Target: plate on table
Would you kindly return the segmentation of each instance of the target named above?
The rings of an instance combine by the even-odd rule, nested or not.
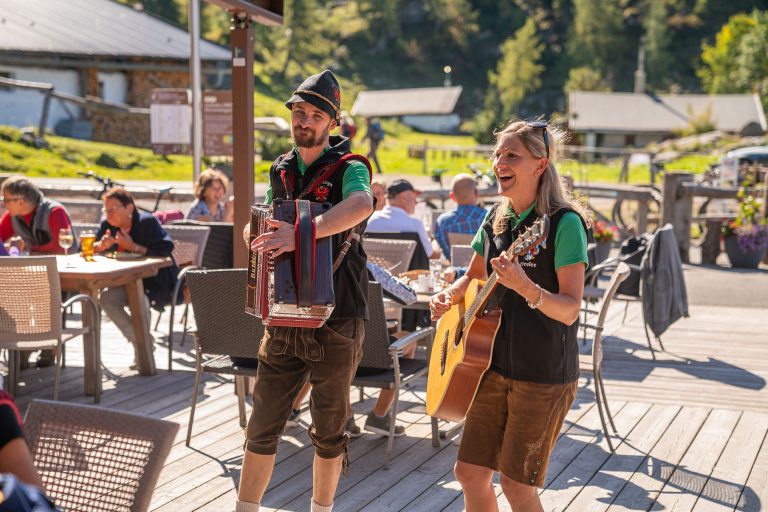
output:
[[[139,253],[129,252],[116,252],[111,255],[112,258],[119,260],[130,260],[139,259],[145,256]]]
[[[410,280],[418,280],[419,276],[422,275],[430,274],[430,270],[422,269],[418,269],[416,270],[412,270],[400,273],[398,277],[404,278]]]

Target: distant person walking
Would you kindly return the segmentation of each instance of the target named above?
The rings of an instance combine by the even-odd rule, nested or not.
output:
[[[342,136],[348,138],[351,147],[353,139],[357,132],[357,128],[354,119],[350,116],[348,112],[342,111],[340,118],[340,132]]]
[[[369,150],[366,157],[376,165],[377,173],[381,174],[382,170],[377,157],[377,150],[384,137],[384,131],[379,121],[375,118],[366,118],[367,126],[367,131],[365,137],[369,143]]]

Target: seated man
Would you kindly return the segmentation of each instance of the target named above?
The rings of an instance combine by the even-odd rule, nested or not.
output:
[[[463,173],[455,176],[452,180],[450,198],[458,204],[455,210],[443,213],[436,221],[435,238],[446,258],[451,255],[448,233],[476,234],[484,219],[487,212],[484,208],[477,206],[479,195],[474,177]]]
[[[20,237],[24,243],[22,248],[34,253],[51,254],[64,254],[64,249],[59,246],[59,230],[63,228],[71,228],[71,219],[62,205],[55,201],[45,198],[41,191],[26,178],[19,176],[14,176],[3,181],[2,191],[3,201],[7,210],[0,220],[0,241],[5,242],[16,236]]]
[[[420,192],[414,189],[413,185],[408,180],[400,179],[392,182],[387,189],[387,205],[382,209],[374,212],[369,219],[366,230],[368,232],[417,232],[425,252],[430,259],[438,259],[441,255],[440,250],[435,248],[430,240],[423,223],[419,220],[411,216],[415,211],[417,201],[416,199]]]
[[[114,187],[103,195],[105,217],[96,236],[98,241],[94,243],[94,252],[99,253],[110,251],[137,253],[144,256],[170,257],[175,244],[163,229],[156,218],[148,213],[139,213],[134,203],[133,196],[123,187]],[[145,298],[143,306],[146,312],[145,332],[149,332],[150,304],[160,311],[170,302],[178,273],[178,268],[174,261],[173,266],[160,269],[157,275],[143,280]],[[125,285],[102,291],[99,300],[102,309],[133,345],[136,352],[136,340],[131,317],[127,311],[128,297]],[[137,358],[132,367],[136,367]]]
[[[64,249],[59,246],[59,231],[63,228],[71,228],[71,219],[63,206],[55,201],[45,198],[41,191],[29,180],[21,176],[13,176],[4,181],[2,187],[2,196],[6,211],[0,219],[0,242],[5,242],[17,237],[21,237],[21,243],[16,246],[21,251],[46,254],[65,254]],[[54,362],[52,350],[42,350],[37,361],[37,367],[51,366]],[[27,356],[21,359],[21,368],[27,368]],[[77,239],[73,242],[77,247]]]

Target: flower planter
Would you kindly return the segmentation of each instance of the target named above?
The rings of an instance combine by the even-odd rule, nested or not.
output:
[[[766,254],[767,247],[765,247],[758,251],[752,251],[742,252],[738,244],[737,236],[726,236],[724,239],[725,250],[732,266],[738,268],[757,268],[760,262]]]
[[[600,241],[596,243],[595,252],[596,264],[600,263],[604,261],[608,258],[612,245],[612,241]]]

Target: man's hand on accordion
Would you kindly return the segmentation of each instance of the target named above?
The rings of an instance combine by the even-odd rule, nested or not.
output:
[[[272,255],[274,257],[286,252],[291,252],[295,250],[295,227],[285,222],[269,218],[264,219],[274,230],[262,234],[255,238],[251,245],[251,250],[261,252],[274,251]]]

